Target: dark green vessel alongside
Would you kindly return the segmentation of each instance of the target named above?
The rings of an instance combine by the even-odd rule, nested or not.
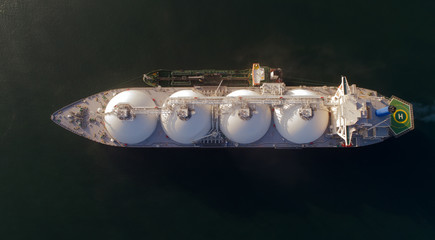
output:
[[[218,85],[232,87],[240,87],[259,86],[264,83],[277,83],[282,82],[282,72],[281,68],[273,68],[265,66],[261,66],[257,63],[254,63],[252,69],[234,70],[218,70],[214,69],[192,70],[168,70],[160,69],[144,74],[143,81],[148,85],[154,87],[159,85],[162,87],[178,87],[201,86],[216,86]]]

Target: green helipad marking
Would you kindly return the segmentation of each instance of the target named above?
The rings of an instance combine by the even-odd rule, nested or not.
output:
[[[408,131],[412,130],[414,128],[413,113],[412,104],[409,103],[398,98],[393,96],[390,105],[392,105],[396,107],[396,111],[391,115],[391,120],[390,127],[394,134],[396,135],[400,135],[405,133]]]

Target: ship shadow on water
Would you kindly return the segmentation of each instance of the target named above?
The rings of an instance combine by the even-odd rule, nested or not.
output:
[[[431,151],[425,136],[416,130],[398,140],[392,139],[377,145],[353,149],[312,149],[290,150],[258,149],[139,149],[105,148],[108,158],[100,161],[109,161],[110,166],[112,170],[135,185],[129,191],[135,191],[139,188],[155,187],[183,192],[208,207],[218,212],[247,217],[266,212],[281,214],[295,214],[302,217],[310,213],[315,207],[331,212],[358,216],[367,206],[393,214],[412,216],[416,219],[434,222],[434,218],[429,213],[435,210],[432,202],[430,171],[435,166],[427,159],[433,159],[434,155]]]

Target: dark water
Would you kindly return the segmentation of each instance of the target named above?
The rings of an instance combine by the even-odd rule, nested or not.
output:
[[[0,239],[347,239],[435,239],[434,115],[435,105],[433,74],[435,5],[429,1],[383,1],[350,3],[346,1],[197,1],[87,1],[83,0],[41,1],[0,0]],[[337,86],[340,74],[346,74],[350,82],[366,88],[375,89],[388,96],[393,94],[416,104],[416,130],[402,137],[373,146],[359,149],[304,150],[206,150],[120,149],[97,144],[70,133],[52,123],[49,118],[52,112],[78,99],[106,89],[141,85],[140,81],[126,81],[156,68],[193,69],[207,68],[234,69],[248,68],[256,60],[265,65],[283,67],[288,84],[300,84],[289,77],[306,78]]]

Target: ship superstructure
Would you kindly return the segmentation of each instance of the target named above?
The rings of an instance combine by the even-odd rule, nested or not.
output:
[[[159,70],[144,74],[143,80],[150,87],[114,89],[95,94],[71,104],[55,112],[51,118],[57,124],[81,136],[107,145],[123,147],[249,147],[288,148],[321,147],[359,147],[381,142],[392,136],[400,136],[414,128],[412,105],[396,97],[387,98],[375,91],[350,85],[345,76],[341,76],[341,84],[337,87],[324,86],[318,87],[296,86],[286,86],[282,79],[282,71],[278,68],[261,67],[257,62],[251,69],[241,70],[195,70],[181,71]]]

